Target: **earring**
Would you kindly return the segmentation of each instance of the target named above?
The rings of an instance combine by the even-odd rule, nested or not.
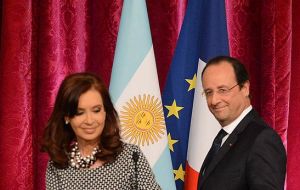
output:
[[[67,120],[65,120],[65,124],[68,125],[69,123],[69,121]]]

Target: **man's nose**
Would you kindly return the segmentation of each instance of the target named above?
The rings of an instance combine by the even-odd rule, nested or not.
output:
[[[211,104],[214,105],[218,104],[220,100],[220,96],[217,92],[213,92],[210,98],[211,98]]]

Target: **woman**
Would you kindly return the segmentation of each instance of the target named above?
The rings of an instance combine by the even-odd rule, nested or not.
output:
[[[87,73],[78,73],[67,76],[62,83],[59,89],[56,99],[53,111],[47,124],[44,135],[43,140],[42,150],[48,153],[50,157],[46,174],[46,188],[55,190],[59,189],[161,189],[156,182],[148,162],[145,157],[137,146],[124,143],[120,140],[117,111],[114,108],[108,92],[100,78],[95,75]]]

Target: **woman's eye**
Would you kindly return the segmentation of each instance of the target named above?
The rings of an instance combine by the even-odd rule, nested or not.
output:
[[[95,111],[93,112],[97,113],[101,111],[101,109],[99,108],[93,110]]]
[[[78,116],[82,115],[84,113],[81,111],[77,111],[75,115]]]

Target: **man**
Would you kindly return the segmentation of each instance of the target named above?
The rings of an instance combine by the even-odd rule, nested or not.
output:
[[[221,125],[224,133],[223,137],[216,137],[212,146],[201,168],[198,183],[198,189],[205,190],[276,190],[280,190],[284,189],[284,185],[286,168],[286,156],[285,149],[280,138],[276,132],[267,125],[252,107],[250,101],[250,84],[247,72],[245,68],[237,59],[226,56],[219,56],[209,61],[202,72],[202,79],[203,87],[209,109]]]

